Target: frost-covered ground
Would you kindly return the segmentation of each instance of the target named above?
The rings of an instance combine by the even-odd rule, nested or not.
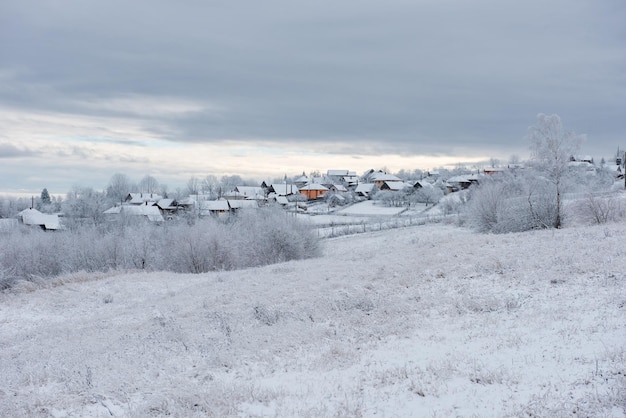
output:
[[[626,416],[626,223],[493,236],[442,225],[411,227],[326,240],[324,257],[247,270],[196,275],[149,273],[74,275],[45,288],[27,283],[0,297],[0,410],[3,416],[107,417],[121,416],[406,417],[493,417]]]

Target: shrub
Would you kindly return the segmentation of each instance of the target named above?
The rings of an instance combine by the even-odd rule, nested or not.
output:
[[[0,243],[0,288],[9,288],[17,280],[33,280],[37,278],[47,278],[78,271],[88,272],[132,269],[161,270],[185,273],[200,273],[218,270],[230,270],[318,256],[320,252],[319,240],[309,227],[285,212],[268,209],[261,209],[230,218],[226,221],[215,219],[202,219],[192,225],[184,220],[164,225],[155,225],[144,223],[132,223],[112,224],[107,227],[87,226],[73,230],[50,232],[26,228],[4,233]]]

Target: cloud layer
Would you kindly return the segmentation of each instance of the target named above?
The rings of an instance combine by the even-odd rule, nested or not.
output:
[[[513,2],[490,0],[467,2],[449,0],[309,2],[271,0],[263,2],[192,1],[181,4],[167,1],[105,2],[66,1],[62,3],[25,1],[0,4],[0,158],[6,163],[0,173],[16,185],[22,175],[12,172],[27,161],[40,172],[57,165],[72,170],[79,155],[107,176],[92,185],[103,187],[113,171],[160,172],[181,173],[237,172],[260,176],[297,167],[297,171],[330,168],[329,163],[357,170],[356,162],[392,166],[381,154],[398,163],[425,164],[427,169],[441,163],[526,153],[525,133],[537,113],[559,113],[567,127],[589,136],[584,152],[609,156],[626,136],[623,118],[626,113],[626,5],[620,0],[597,2],[566,0]],[[285,154],[290,162],[275,157]],[[17,187],[45,187],[31,184]]]

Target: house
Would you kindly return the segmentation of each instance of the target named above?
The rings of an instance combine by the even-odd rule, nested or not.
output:
[[[334,177],[338,179],[339,180],[344,176],[350,175],[350,171],[348,170],[327,170],[327,176],[330,177]]]
[[[380,187],[380,190],[398,191],[403,190],[406,188],[414,187],[413,186],[407,183],[405,183],[401,181],[384,181]]]
[[[29,208],[22,211],[18,213],[17,217],[20,222],[25,225],[38,226],[47,231],[50,230],[57,230],[61,229],[60,221],[58,214],[45,214],[33,208]]]
[[[309,184],[299,189],[299,192],[309,200],[317,199],[322,197],[328,192],[328,188],[320,184]]]
[[[337,193],[343,193],[348,191],[346,187],[344,185],[340,184],[333,184],[328,187],[329,191],[331,191]]]
[[[357,195],[362,196],[368,198],[373,189],[376,189],[376,185],[373,183],[359,183],[357,187],[356,187],[354,191]]]
[[[446,185],[448,192],[455,192],[461,190],[467,189],[473,184],[478,184],[478,177],[475,175],[460,175],[452,177],[447,180]]]
[[[496,167],[489,167],[491,168],[486,168],[483,170],[484,174],[491,175],[504,173],[505,169],[504,168]]]
[[[257,200],[265,200],[265,191],[263,187],[255,186],[236,186],[232,191],[228,193],[223,196],[230,200],[240,199]]]
[[[166,218],[170,218],[178,212],[179,206],[178,202],[174,199],[165,198],[167,199],[162,199],[157,202],[154,206],[158,207],[162,215]]]
[[[344,176],[343,179],[343,184],[350,188],[352,188],[356,187],[359,183],[359,178],[360,177],[355,174],[350,174],[352,175]]]
[[[164,197],[155,193],[129,193],[124,200],[125,203],[132,205],[141,205],[147,203],[145,202],[149,202],[156,203]]]
[[[235,212],[241,209],[257,209],[259,208],[259,204],[257,200],[250,199],[248,200],[244,200],[238,199],[240,200],[227,200],[231,212]]]
[[[311,181],[311,179],[303,173],[303,175],[294,180],[294,182],[298,188],[300,188],[310,183]]]
[[[230,211],[230,207],[228,201],[225,199],[217,199],[219,200],[202,201],[198,202],[199,204],[199,216],[214,216],[218,217],[227,215]]]
[[[290,203],[289,202],[285,196],[275,196],[275,201],[282,206],[286,206]]]
[[[298,187],[294,184],[280,183],[275,184],[271,184],[268,189],[268,193],[274,193],[279,196],[289,196],[298,193]]]
[[[380,189],[382,188],[384,183],[395,182],[403,183],[401,179],[394,175],[382,172],[374,172],[370,177],[370,181],[372,182]]]
[[[121,217],[129,217],[146,220],[152,222],[163,222],[164,219],[158,206],[152,205],[147,202],[142,205],[123,205],[115,206],[103,212],[108,219],[118,219]]]
[[[354,171],[344,170],[328,170],[326,176],[330,180],[331,184],[335,184],[339,183],[343,184],[347,186],[356,186],[358,183],[358,177]]]

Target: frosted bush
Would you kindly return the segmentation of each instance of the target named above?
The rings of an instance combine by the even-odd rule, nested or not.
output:
[[[141,270],[160,270],[187,273],[200,273],[219,270],[230,270],[318,256],[320,252],[319,241],[309,227],[283,212],[269,209],[240,214],[225,221],[216,219],[200,219],[192,225],[184,221],[163,225],[132,222],[116,223],[105,227],[87,226],[74,230],[50,232],[24,228],[4,234],[0,244],[0,287],[8,288],[17,280],[31,280],[36,277],[47,278],[78,271]]]

